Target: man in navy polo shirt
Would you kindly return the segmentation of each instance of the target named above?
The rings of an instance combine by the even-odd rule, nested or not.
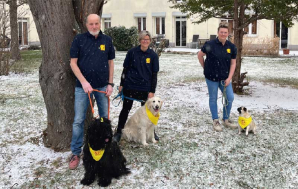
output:
[[[92,98],[94,94],[98,107],[98,112],[101,117],[108,117],[108,96],[112,95],[114,83],[113,82],[114,64],[113,60],[115,57],[115,52],[111,38],[103,34],[100,29],[100,17],[96,14],[91,14],[87,17],[86,26],[89,32],[77,35],[74,39],[70,51],[71,61],[70,66],[76,77],[75,99],[75,103],[74,107],[75,111],[73,126],[71,146],[72,156],[69,163],[69,169],[76,169],[79,163],[80,159],[81,148],[83,145],[84,127],[84,123],[89,102],[88,94],[90,91]],[[93,89],[106,92],[106,94],[103,93],[93,92]]]
[[[203,68],[209,94],[209,107],[212,115],[213,123],[213,127],[215,131],[222,131],[222,128],[219,122],[217,105],[218,87],[222,92],[226,91],[226,95],[227,99],[225,103],[228,105],[223,108],[223,125],[234,129],[238,127],[229,119],[230,115],[230,111],[232,107],[232,103],[234,99],[233,89],[232,88],[231,82],[236,66],[237,47],[234,44],[227,40],[228,34],[228,26],[227,22],[221,22],[218,28],[218,37],[214,40],[209,41],[205,43],[201,50],[198,54],[198,58],[200,63]],[[202,57],[206,55],[206,60]]]

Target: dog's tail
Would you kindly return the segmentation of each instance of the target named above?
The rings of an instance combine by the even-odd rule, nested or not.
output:
[[[114,176],[115,179],[119,179],[122,175],[123,176],[127,175],[131,173],[130,169],[124,166],[123,168],[119,170],[119,172],[115,175]]]
[[[126,167],[125,168],[125,169],[123,173],[123,175],[127,175],[131,173],[130,169]]]

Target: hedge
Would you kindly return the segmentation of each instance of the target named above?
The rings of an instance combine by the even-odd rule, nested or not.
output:
[[[112,38],[113,42],[113,44],[116,48],[116,50],[121,51],[126,51],[137,45],[138,45],[138,30],[136,27],[132,27],[128,29],[127,30],[124,26],[120,26],[118,27],[111,27],[104,30],[104,33]]]

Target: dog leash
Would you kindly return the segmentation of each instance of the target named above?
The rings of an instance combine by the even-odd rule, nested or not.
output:
[[[123,101],[125,100],[123,99],[133,100],[131,101],[145,102],[144,100],[141,100],[125,96],[123,93],[123,89],[122,88],[121,93],[120,91],[114,99],[113,97],[112,104],[117,107],[118,107],[122,100]],[[113,103],[115,99],[119,98],[120,97],[119,103],[116,105]]]
[[[90,97],[90,92],[88,92],[88,95],[91,107],[92,113],[93,115],[94,113],[94,109],[92,104],[91,95]],[[110,116],[110,99],[107,95],[108,101],[108,120]],[[107,93],[107,92],[96,90],[98,89],[94,89],[92,90],[100,93],[108,94]]]
[[[224,86],[222,97],[222,102],[223,106],[225,109],[226,114],[227,114],[227,107],[229,103],[228,104],[228,100],[226,92],[226,87],[223,81],[224,80],[220,81],[220,83],[223,87]],[[228,115],[225,116],[229,117],[228,116]]]

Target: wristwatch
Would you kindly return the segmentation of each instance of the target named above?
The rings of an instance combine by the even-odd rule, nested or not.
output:
[[[110,86],[114,87],[114,83],[108,83],[108,85],[112,85]]]

